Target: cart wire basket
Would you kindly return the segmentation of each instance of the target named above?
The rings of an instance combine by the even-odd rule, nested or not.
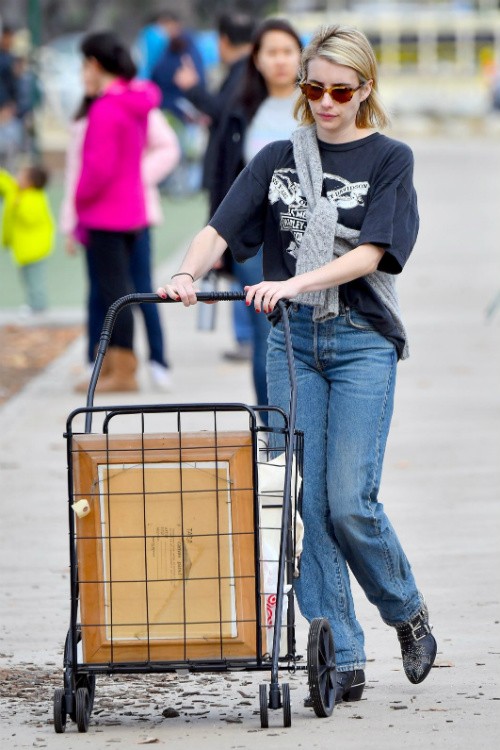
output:
[[[70,580],[70,623],[64,647],[63,687],[55,689],[53,707],[55,732],[65,732],[68,715],[81,732],[87,732],[95,700],[97,675],[260,671],[270,673],[270,683],[261,682],[258,696],[261,727],[269,726],[269,709],[282,711],[284,727],[291,726],[290,686],[279,679],[281,671],[306,670],[312,706],[318,717],[330,716],[334,708],[336,675],[333,638],[328,621],[320,617],[310,623],[306,665],[296,651],[293,580],[299,576],[303,527],[300,514],[303,449],[303,435],[295,427],[297,389],[286,303],[278,303],[285,333],[291,389],[289,414],[272,406],[260,407],[237,403],[213,403],[94,406],[94,392],[116,317],[127,304],[172,302],[151,294],[135,294],[120,298],[110,307],[103,328],[85,405],[68,416],[65,436],[67,443]],[[244,300],[240,292],[197,293],[199,301]],[[263,412],[274,416],[268,427]]]

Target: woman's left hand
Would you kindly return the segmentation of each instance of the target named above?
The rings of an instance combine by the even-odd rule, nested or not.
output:
[[[283,281],[263,281],[258,284],[244,287],[246,294],[246,304],[251,305],[253,301],[256,312],[271,313],[280,299],[285,299],[289,300],[295,297],[301,290],[296,277],[291,278]]]

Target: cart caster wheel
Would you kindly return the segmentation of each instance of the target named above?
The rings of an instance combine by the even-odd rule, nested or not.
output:
[[[81,687],[76,690],[75,705],[75,716],[78,729],[79,732],[87,732],[90,718],[90,698],[88,689],[85,687]]]
[[[290,691],[290,687],[288,683],[282,683],[282,696],[283,718],[283,726],[286,728],[291,727],[292,722],[291,719],[291,710]]]
[[[261,728],[268,728],[269,724],[268,705],[267,688],[267,684],[261,684],[259,687],[260,716]]]
[[[54,691],[53,706],[53,711],[54,729],[56,733],[64,733],[66,729],[66,719],[67,717],[65,693],[63,689],[59,688]]]
[[[334,644],[330,623],[325,618],[316,618],[311,623],[308,639],[307,653],[308,669],[308,681],[312,706],[317,716],[323,718],[331,715],[335,706],[336,672]]]
[[[77,678],[76,683],[76,693],[80,687],[88,690],[89,698],[89,710],[88,708],[89,718],[92,713],[95,695],[96,677],[93,673],[89,675],[82,675]],[[76,712],[76,699],[73,702],[73,709],[70,715],[73,722],[77,723]]]
[[[92,712],[94,704],[95,692],[96,682],[96,678],[95,674],[86,675],[80,686],[80,680],[77,680],[77,687],[87,687],[89,694],[89,718]]]

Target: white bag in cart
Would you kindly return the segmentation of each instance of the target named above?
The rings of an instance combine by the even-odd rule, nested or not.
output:
[[[285,454],[283,453],[270,461],[258,464],[258,479],[260,514],[262,575],[261,588],[264,593],[267,652],[271,654],[272,648],[276,608],[276,600],[282,519],[282,511],[285,474]],[[295,500],[300,490],[301,479],[296,470],[295,457],[293,457],[292,466],[291,496],[292,500],[292,522],[295,527],[294,574],[298,576],[298,566],[303,544],[304,527],[300,515],[295,512]],[[291,588],[291,584],[285,584],[284,589],[282,624],[280,643],[280,656],[285,656],[287,652],[287,631],[286,627],[287,595]]]

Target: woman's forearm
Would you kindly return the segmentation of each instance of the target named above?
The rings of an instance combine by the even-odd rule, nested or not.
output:
[[[384,253],[383,248],[368,243],[357,247],[327,264],[313,271],[305,273],[294,278],[300,288],[300,292],[318,291],[340,285],[375,272]]]
[[[193,239],[178,271],[178,273],[186,272],[192,276],[194,280],[201,278],[213,268],[221,257],[227,247],[227,243],[216,231],[212,226],[205,226]]]

